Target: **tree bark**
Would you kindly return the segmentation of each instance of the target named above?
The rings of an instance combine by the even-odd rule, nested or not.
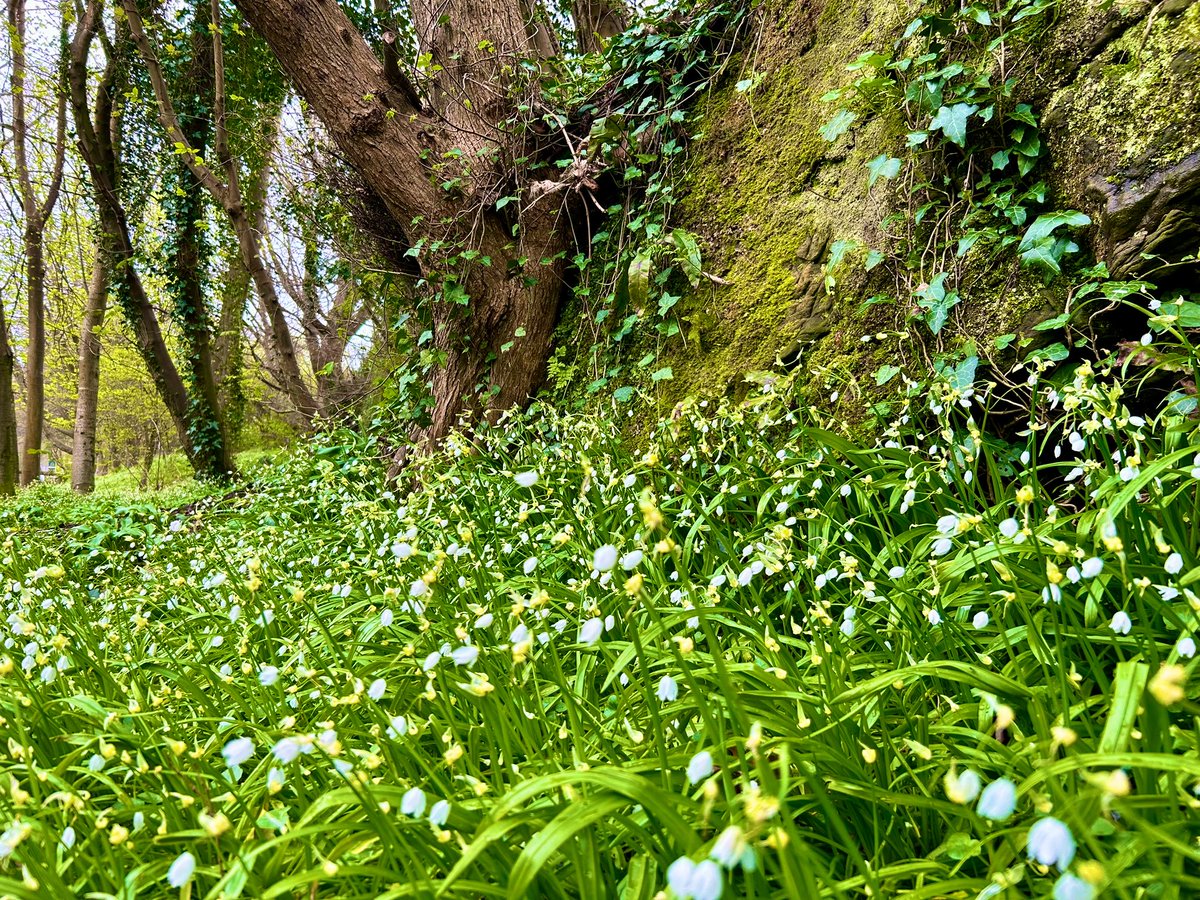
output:
[[[225,103],[224,61],[219,0],[210,0],[211,58],[215,83],[213,121],[216,157],[221,168],[221,175],[206,165],[201,148],[197,148],[182,126],[155,50],[145,31],[136,0],[121,0],[135,42],[148,71],[155,93],[161,122],[172,140],[184,148],[181,158],[195,177],[222,207],[234,229],[243,263],[267,312],[271,328],[272,349],[280,364],[285,393],[304,419],[311,420],[317,412],[317,404],[304,380],[284,311],[273,280],[263,258],[261,209],[256,215],[249,211],[240,183],[239,161],[229,150]]]
[[[106,312],[110,275],[111,257],[102,241],[98,239],[88,291],[85,312],[81,327],[79,346],[78,385],[72,453],[72,488],[79,493],[89,493],[94,490],[96,473],[96,434],[99,396],[101,343],[98,332],[102,328]]]
[[[19,473],[21,485],[28,485],[40,476],[45,413],[45,292],[46,270],[43,241],[43,232],[57,202],[63,177],[66,135],[66,96],[61,91],[56,104],[57,113],[53,163],[49,183],[44,196],[39,198],[33,183],[29,158],[30,151],[26,92],[28,88],[25,51],[26,21],[26,0],[8,0],[8,21],[12,54],[11,91],[13,143],[19,193],[24,215],[23,250],[25,261],[28,340],[25,371],[26,393],[25,418],[25,445],[21,454]]]
[[[71,104],[79,147],[88,169],[98,213],[100,239],[110,249],[113,275],[109,284],[135,337],[137,348],[168,411],[185,452],[195,469],[198,465],[188,431],[189,398],[183,382],[167,348],[156,315],[137,270],[136,256],[126,212],[118,191],[120,168],[120,141],[113,124],[120,120],[115,106],[124,86],[120,82],[122,36],[118,33],[112,41],[103,40],[107,57],[105,74],[95,98],[94,122],[89,89],[88,59],[92,45],[103,29],[102,0],[89,0],[71,43],[68,76]],[[196,470],[200,475],[214,474]]]
[[[572,8],[575,27],[576,40],[580,51],[584,53],[600,52],[607,42],[627,28],[628,12],[623,0],[574,0]]]
[[[18,480],[18,452],[17,421],[13,385],[15,358],[2,305],[0,305],[0,495],[8,496],[15,493]]]
[[[527,402],[542,381],[561,297],[569,237],[562,208],[566,195],[554,181],[539,182],[506,170],[504,160],[523,155],[502,124],[515,110],[506,70],[538,55],[540,42],[520,0],[414,0],[411,9],[419,43],[440,68],[425,87],[430,109],[422,108],[387,79],[384,68],[337,3],[326,0],[236,0],[238,7],[268,44],[342,152],[384,204],[415,247],[424,247],[417,261],[429,289],[435,348],[445,360],[433,373],[435,404],[431,425],[418,438],[438,441],[463,417],[469,420]],[[517,177],[518,212],[495,208],[513,177]]]

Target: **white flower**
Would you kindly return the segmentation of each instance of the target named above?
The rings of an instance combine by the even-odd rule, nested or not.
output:
[[[665,702],[672,702],[676,700],[678,696],[678,686],[675,680],[669,675],[664,675],[660,681],[657,690],[657,696],[660,701]]]
[[[891,568],[888,573],[889,577],[893,579],[898,579],[904,576],[906,569],[902,566],[897,565]]]
[[[428,672],[434,669],[441,660],[442,654],[435,650],[426,657],[422,664],[422,670]]]
[[[1123,611],[1118,611],[1113,617],[1110,624],[1110,628],[1115,634],[1126,635],[1130,633],[1132,626],[1131,620],[1127,613]]]
[[[424,792],[418,787],[414,787],[406,791],[401,800],[401,813],[414,818],[420,817],[424,812],[426,804],[426,797]]]
[[[611,544],[606,544],[594,550],[593,559],[593,568],[599,572],[606,572],[612,570],[617,562],[618,552],[615,546]]]
[[[601,635],[603,627],[603,621],[598,618],[591,618],[582,625],[579,632],[579,643],[589,645],[595,643]]]
[[[167,879],[170,886],[177,889],[181,888],[189,882],[194,872],[196,865],[195,857],[189,852],[184,852],[173,861],[167,872]]]
[[[368,696],[373,700],[379,701],[385,694],[387,687],[386,681],[380,678],[373,681],[368,689]]]
[[[1051,602],[1057,603],[1061,603],[1062,597],[1062,592],[1057,584],[1049,584],[1042,590],[1041,595],[1044,604]]]
[[[723,878],[719,866],[711,860],[705,860],[697,864],[687,857],[681,857],[672,863],[667,872],[668,885],[678,900],[719,900],[723,889]]]
[[[943,537],[938,539],[933,545],[932,552],[933,556],[943,556],[951,551],[953,545],[952,541],[948,538]]]
[[[450,805],[447,800],[443,799],[436,802],[431,808],[429,814],[429,821],[432,826],[440,828],[445,825],[450,813]]]
[[[394,620],[394,612],[390,609],[386,609],[381,613],[380,620],[381,627],[390,627]]]
[[[409,543],[401,541],[392,545],[391,551],[397,560],[406,560],[414,554],[414,549]]]
[[[980,776],[973,770],[967,769],[959,773],[952,771],[945,776],[944,785],[947,796],[952,802],[963,805],[973,802],[979,794],[982,786]]]
[[[990,619],[989,615],[986,611],[982,611],[975,614],[972,620],[973,627],[977,629],[984,629],[989,623]]]
[[[691,784],[695,784],[712,774],[714,769],[713,758],[709,751],[703,750],[694,755],[689,762],[687,769],[687,776]]]
[[[948,535],[956,533],[959,525],[959,517],[954,514],[948,514],[939,518],[936,525],[938,532],[944,535]]]
[[[429,590],[428,584],[424,580],[419,578],[414,581],[410,586],[409,595],[414,598],[418,598],[426,595]]]
[[[740,827],[731,824],[720,834],[710,852],[710,858],[714,860],[727,869],[732,869],[739,865],[748,870],[754,870],[756,862],[754,851],[747,841],[744,833]]]
[[[936,626],[942,622],[942,618],[939,611],[935,609],[930,609],[926,611],[926,617],[930,624]]]
[[[1083,578],[1089,579],[1094,578],[1099,575],[1102,570],[1104,565],[1103,561],[1097,557],[1093,557],[1086,560],[1081,564],[1080,569]]]
[[[479,648],[468,644],[454,649],[451,654],[451,658],[456,665],[461,666],[470,666],[476,661],[479,655]]]
[[[538,565],[539,561],[537,557],[530,557],[524,561],[523,570],[525,575],[531,575]]]
[[[72,848],[76,842],[77,835],[75,830],[72,826],[68,826],[63,832],[60,839],[63,846],[68,849]]]
[[[261,668],[259,674],[259,682],[264,686],[271,686],[275,684],[279,676],[279,670],[276,666],[266,665]]]
[[[638,549],[636,549],[621,557],[620,562],[621,567],[627,571],[634,569],[641,563],[644,558],[644,552]]]
[[[407,718],[401,715],[396,715],[390,721],[387,733],[390,738],[395,739],[407,734],[408,728]]]
[[[1068,826],[1060,820],[1052,817],[1047,817],[1036,822],[1029,832],[1027,840],[1028,856],[1045,866],[1056,865],[1060,871],[1067,869],[1076,854],[1076,843]]]
[[[980,796],[977,808],[978,814],[992,821],[1003,821],[1009,818],[1015,810],[1017,800],[1015,784],[1007,778],[1001,778],[987,786]]]
[[[1192,658],[1196,652],[1196,645],[1194,639],[1189,636],[1185,636],[1176,644],[1176,650],[1179,656],[1183,658]]]
[[[1164,564],[1164,569],[1167,573],[1172,575],[1177,574],[1181,571],[1183,564],[1182,556],[1177,552],[1173,552],[1168,557]]]
[[[1000,533],[1005,537],[1011,539],[1020,531],[1020,524],[1016,518],[1009,517],[1001,522],[999,528]]]
[[[279,740],[272,749],[272,755],[281,763],[287,764],[295,760],[301,752],[301,743],[292,737],[286,737]]]
[[[485,613],[479,617],[474,624],[475,628],[480,630],[489,628],[494,621],[494,617],[492,613]]]
[[[529,488],[535,485],[539,479],[538,472],[530,470],[518,473],[514,476],[514,480],[520,487]]]
[[[256,750],[251,738],[243,737],[232,740],[223,748],[222,753],[227,767],[232,768],[240,766],[251,758]]]

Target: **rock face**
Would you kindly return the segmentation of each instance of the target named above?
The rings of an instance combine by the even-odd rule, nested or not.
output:
[[[1159,263],[1142,258],[1147,255],[1173,261],[1200,250],[1200,2],[1171,0],[1156,7],[1140,7],[1138,15],[1113,9],[1069,79],[1052,94],[1044,116],[1056,185],[1060,196],[1092,215],[1097,226],[1092,243],[1097,257],[1106,261],[1115,275],[1136,275],[1153,270]],[[1067,16],[1065,28],[1086,23],[1086,9]]]
[[[736,81],[760,73],[758,86],[743,94],[731,86],[712,99],[706,112],[705,135],[693,157],[683,224],[703,237],[706,268],[729,283],[682,303],[688,345],[671,356],[676,394],[719,392],[803,346],[807,366],[853,381],[870,376],[882,361],[914,352],[898,336],[905,329],[903,308],[884,314],[862,303],[879,288],[855,266],[830,266],[838,242],[854,240],[873,247],[885,238],[897,196],[885,181],[869,189],[865,161],[903,146],[904,126],[883,116],[858,125],[849,137],[831,146],[818,133],[834,110],[819,98],[850,80],[845,66],[867,50],[892,45],[919,7],[861,0],[771,0],[763,8],[759,37],[745,52]],[[1052,208],[1082,210],[1094,219],[1080,243],[1116,275],[1145,275],[1161,268],[1147,253],[1174,263],[1200,250],[1200,0],[1109,6],[1084,0],[1062,0],[1045,46],[1024,49],[1017,95],[1037,110],[1049,156],[1044,164]],[[1063,288],[1047,287],[1015,261],[964,275],[970,286],[941,340],[943,347],[974,340],[980,347],[1062,309]],[[875,340],[876,334],[895,331],[895,340]],[[1171,267],[1172,277],[1198,269]]]

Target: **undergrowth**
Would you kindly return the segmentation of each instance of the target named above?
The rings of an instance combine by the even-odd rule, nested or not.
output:
[[[250,493],[205,500],[183,511],[143,510],[135,532],[110,519],[55,532],[10,516],[1,559],[8,635],[0,665],[0,731],[6,743],[0,802],[0,892],[13,897],[767,897],[1186,897],[1199,891],[1195,661],[1200,436],[1176,405],[1152,419],[1130,414],[1116,364],[1084,363],[1053,380],[1038,359],[1026,378],[1030,416],[1017,446],[986,438],[991,385],[955,378],[913,388],[879,445],[861,448],[793,406],[787,378],[767,379],[746,404],[682,405],[636,453],[608,421],[542,410],[447,447],[389,486],[372,440],[339,434],[284,461]]]

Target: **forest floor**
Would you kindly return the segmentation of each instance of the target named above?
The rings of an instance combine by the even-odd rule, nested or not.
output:
[[[1146,422],[1124,409],[1116,381],[1083,365],[1070,381],[1038,385],[1032,426],[1015,446],[982,435],[982,399],[948,383],[915,393],[877,446],[861,448],[795,410],[782,386],[740,405],[688,405],[634,452],[609,422],[542,411],[413,464],[410,493],[388,483],[372,440],[338,433],[255,471],[254,489],[226,495],[189,482],[157,495],[77,500],[47,487],[0,508],[6,641],[1,657],[0,892],[13,897],[722,897],[1166,897],[1195,896],[1200,766],[1191,675],[1199,598],[1200,444],[1193,421],[1171,414]]]

